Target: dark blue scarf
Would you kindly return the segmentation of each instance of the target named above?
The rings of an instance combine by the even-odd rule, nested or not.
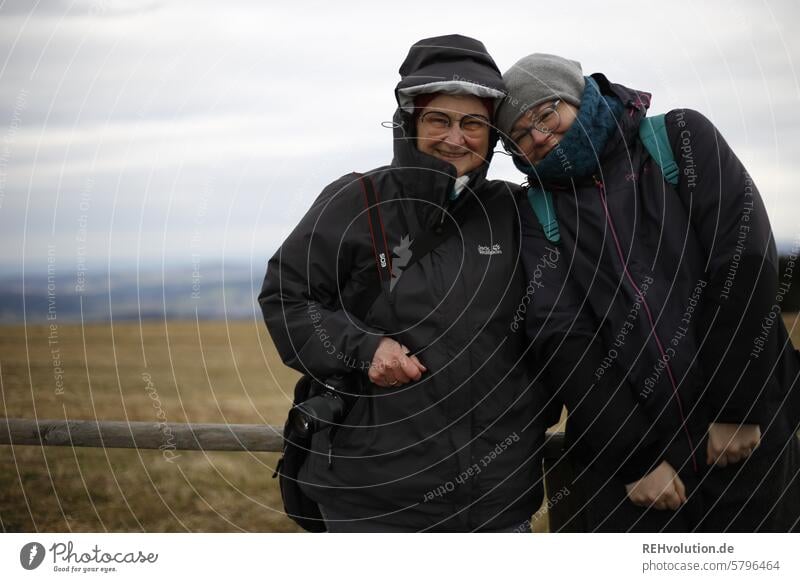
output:
[[[558,145],[539,162],[532,166],[518,156],[514,156],[514,162],[518,169],[528,176],[530,184],[537,184],[585,177],[594,173],[598,165],[598,161],[609,138],[617,128],[616,120],[623,111],[623,104],[616,97],[602,95],[596,81],[590,77],[586,77],[585,87],[577,117],[574,123],[564,135]]]

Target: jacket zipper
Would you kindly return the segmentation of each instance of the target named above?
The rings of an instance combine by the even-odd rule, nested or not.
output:
[[[454,191],[454,185],[457,179],[453,179],[448,181],[448,185],[445,194],[444,202],[441,207],[441,213],[439,222],[434,226],[434,230],[435,234],[439,235],[443,231],[443,227],[447,212],[447,208],[452,206],[454,201],[450,199],[450,193]]]
[[[443,229],[444,221],[446,217],[446,211],[444,207],[443,207],[441,211],[441,217],[439,223],[435,225],[434,229],[434,233],[438,235],[442,233]]]
[[[335,432],[336,427],[332,426],[329,431],[328,456],[328,469],[332,471],[333,461],[332,453],[333,451],[333,440],[335,436]]]
[[[686,425],[686,420],[682,403],[674,376],[661,341],[656,329],[655,323],[645,297],[635,282],[627,267],[615,227],[608,208],[604,183],[595,174],[593,178],[598,189],[601,202],[618,257],[625,277],[634,289],[641,303],[649,322],[657,348],[667,371],[676,401],[681,419],[681,426],[689,444],[693,470],[698,473],[698,468],[693,441]]]

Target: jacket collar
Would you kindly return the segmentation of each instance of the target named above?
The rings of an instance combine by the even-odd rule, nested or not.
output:
[[[603,158],[616,154],[618,150],[629,148],[628,144],[633,143],[638,135],[640,124],[646,115],[651,103],[652,94],[642,91],[634,90],[619,84],[611,83],[603,73],[595,73],[590,76],[597,82],[602,94],[615,96],[622,102],[624,109],[618,121],[620,131],[608,141],[602,155]]]

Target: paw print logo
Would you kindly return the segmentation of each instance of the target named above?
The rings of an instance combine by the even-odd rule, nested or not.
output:
[[[390,292],[391,292],[401,276],[405,267],[407,266],[412,257],[413,253],[410,247],[413,243],[408,234],[402,237],[399,245],[394,247],[393,250],[394,257],[391,264],[392,268],[390,286]]]

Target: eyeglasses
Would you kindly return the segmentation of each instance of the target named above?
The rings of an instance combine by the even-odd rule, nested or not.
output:
[[[448,133],[453,124],[457,123],[462,132],[469,137],[473,137],[480,136],[490,128],[490,120],[481,115],[465,115],[459,119],[455,120],[445,113],[438,111],[430,111],[423,114],[420,118],[420,122],[425,129],[427,134],[434,136],[442,135]]]
[[[504,141],[504,145],[507,151],[520,155],[524,155],[531,151],[534,142],[532,133],[534,130],[546,135],[552,134],[559,128],[561,121],[560,115],[558,111],[558,106],[562,100],[557,99],[549,106],[541,110],[531,119],[529,124],[521,129],[512,132],[508,139]]]

